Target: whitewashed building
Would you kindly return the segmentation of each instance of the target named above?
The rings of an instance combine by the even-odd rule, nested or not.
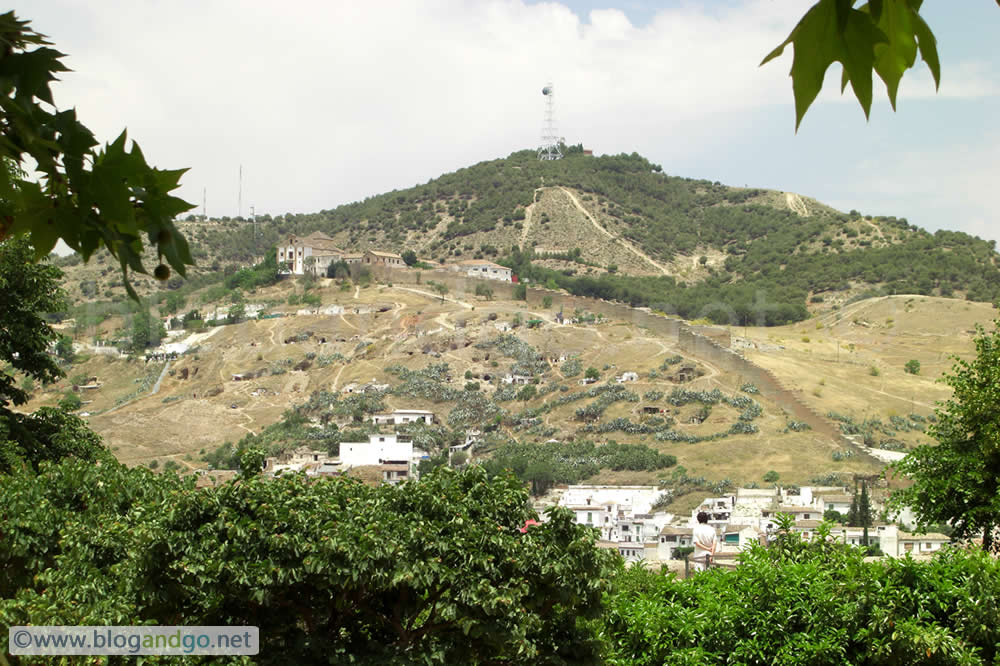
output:
[[[511,269],[486,260],[478,260],[474,259],[461,261],[450,265],[448,269],[463,273],[470,277],[490,279],[508,282],[512,282],[512,273]]]
[[[280,267],[285,267],[291,274],[300,275],[311,272],[317,275],[325,275],[327,268],[330,264],[340,260],[344,256],[344,251],[337,247],[333,239],[321,232],[317,231],[301,238],[293,235],[277,248],[277,262]]]

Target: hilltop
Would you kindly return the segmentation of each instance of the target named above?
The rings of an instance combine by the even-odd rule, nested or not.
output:
[[[876,472],[884,465],[852,441],[899,452],[925,441],[934,403],[948,392],[933,381],[949,364],[948,355],[970,353],[972,325],[992,319],[992,308],[980,301],[1000,295],[1000,274],[993,244],[956,232],[927,233],[903,220],[840,212],[801,195],[675,177],[636,154],[592,158],[572,149],[564,160],[539,163],[528,150],[457,171],[423,185],[318,213],[259,218],[256,236],[245,221],[189,219],[182,224],[200,264],[187,278],[137,284],[165,320],[189,311],[224,320],[230,307],[255,306],[271,317],[207,329],[183,331],[190,351],[168,364],[104,357],[91,344],[131,336],[137,305],[127,303],[113,264],[63,259],[68,291],[77,304],[64,330],[74,334],[84,360],[71,369],[72,377],[97,377],[101,387],[84,391],[90,420],[124,462],[198,468],[233,464],[235,449],[253,444],[276,450],[307,442],[333,450],[345,438],[365,436],[371,412],[402,407],[431,409],[441,427],[423,436],[432,452],[442,450],[467,429],[486,431],[481,453],[530,467],[532,455],[568,461],[561,478],[650,484],[675,473],[647,456],[664,455],[678,463],[674,486],[717,488],[720,483],[756,483],[772,470],[787,484]],[[345,250],[411,250],[422,260],[446,263],[485,257],[512,267],[524,283],[551,289],[548,305],[535,296],[525,302],[497,283],[498,295],[473,295],[473,282],[441,299],[430,283],[436,272],[411,270],[391,275],[354,274],[348,279],[287,278],[275,284],[253,268],[279,239],[321,230]],[[681,317],[726,325],[725,343],[752,364],[719,364],[719,350],[681,345],[647,318]],[[633,445],[631,467],[611,463],[580,476],[567,442]],[[369,383],[389,389],[372,400],[345,393],[345,386]],[[69,385],[65,382],[37,393],[32,406],[55,403]],[[632,305],[635,317],[620,308],[601,320],[608,300]],[[538,453],[502,448],[512,441],[538,444]],[[924,364],[919,376],[902,371],[911,358]],[[595,385],[579,385],[588,367],[600,377]],[[526,386],[504,384],[505,376],[526,375]],[[760,394],[747,376],[761,377],[770,387]],[[685,365],[694,380],[673,381]],[[615,382],[626,372],[636,372],[635,381]],[[563,323],[556,317],[576,295]]]
[[[1000,297],[1000,270],[994,244],[956,231],[927,232],[901,219],[838,211],[806,196],[764,189],[731,187],[715,182],[673,176],[637,154],[593,157],[574,146],[563,160],[541,162],[528,150],[445,174],[424,184],[310,214],[263,215],[257,218],[256,233],[250,222],[232,219],[202,220],[192,215],[180,226],[191,242],[199,266],[190,274],[197,285],[220,279],[222,274],[259,261],[272,246],[290,236],[322,231],[347,250],[412,250],[421,258],[444,263],[485,257],[514,267],[523,278],[588,295],[662,308],[689,318],[706,317],[720,323],[781,325],[806,318],[811,300],[837,304],[863,293],[957,296],[984,302]],[[113,266],[71,267],[72,295],[81,300],[122,299],[124,294]],[[140,284],[154,297],[165,287],[142,279]],[[184,283],[179,278],[165,286],[175,290]]]

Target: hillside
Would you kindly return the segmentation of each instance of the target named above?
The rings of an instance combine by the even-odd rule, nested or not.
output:
[[[202,221],[192,217],[182,225],[200,265],[191,272],[198,283],[221,279],[220,274],[254,262],[286,236],[321,230],[347,249],[413,250],[423,259],[445,262],[486,257],[514,267],[523,278],[588,295],[670,310],[688,318],[706,317],[718,323],[781,325],[806,318],[811,299],[840,304],[861,293],[957,296],[984,302],[1000,297],[1000,270],[994,244],[959,232],[941,231],[931,234],[900,219],[839,212],[816,201],[791,193],[733,187],[669,175],[637,154],[590,158],[574,147],[563,160],[542,163],[528,150],[446,174],[421,185],[315,213],[258,217],[256,234],[248,222],[227,219]],[[71,267],[71,295],[83,300],[122,299],[124,294],[112,266]],[[154,297],[165,286],[146,281],[142,284]],[[167,286],[174,290],[184,282],[177,278]]]
[[[628,321],[603,319],[585,311],[574,312],[575,323],[556,324],[556,308],[534,307],[522,301],[483,300],[461,292],[449,293],[444,301],[421,285],[341,286],[327,279],[311,289],[321,305],[304,309],[284,304],[302,289],[297,280],[285,280],[252,295],[278,317],[218,327],[185,339],[193,348],[169,364],[85,354],[70,376],[96,376],[100,388],[81,391],[89,421],[123,462],[199,468],[225,442],[257,443],[275,449],[313,441],[315,446],[333,446],[344,437],[365,434],[364,415],[380,409],[419,408],[434,410],[442,427],[424,435],[434,451],[468,428],[486,430],[487,444],[479,454],[522,455],[502,448],[510,439],[544,448],[548,441],[632,444],[675,458],[684,469],[679,483],[708,491],[720,483],[758,483],[772,469],[786,483],[804,484],[833,475],[876,472],[883,465],[850,445],[814,431],[797,429],[787,404],[756,393],[745,377],[680,348],[659,334]],[[817,412],[843,414],[858,424],[882,422],[873,444],[902,450],[928,440],[923,432],[935,401],[947,395],[933,380],[947,364],[946,353],[969,354],[971,337],[952,335],[955,322],[964,330],[990,318],[991,308],[952,299],[901,297],[861,301],[840,312],[827,308],[807,327],[734,329],[735,341],[755,363],[768,368]],[[673,476],[673,469],[606,469],[584,477],[593,482],[650,483]],[[350,384],[388,384],[388,392],[372,402],[344,391]],[[55,403],[68,387],[68,381],[37,393],[29,408]],[[901,364],[912,355],[924,363],[920,376],[904,374]],[[534,378],[528,387],[504,384],[504,376],[521,373]],[[692,367],[693,381],[678,383],[673,377],[684,364]],[[583,387],[584,370],[593,367],[599,381]],[[637,372],[637,381],[614,382],[624,372]],[[879,378],[867,376],[872,364],[881,368]],[[841,358],[831,345],[841,342]]]

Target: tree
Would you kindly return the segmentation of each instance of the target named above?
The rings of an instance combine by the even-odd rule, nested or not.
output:
[[[55,350],[58,357],[65,363],[72,363],[75,357],[75,353],[73,349],[73,338],[67,335],[60,335],[57,340]]]
[[[182,293],[176,292],[170,292],[166,295],[163,309],[166,314],[174,314],[181,310],[186,304],[186,298]]]
[[[405,249],[401,254],[401,256],[407,266],[412,267],[417,263],[418,259],[416,253],[411,249]]]
[[[599,378],[600,374],[596,367],[588,367],[585,372],[585,378],[595,380]]]
[[[58,406],[59,409],[65,412],[73,412],[79,410],[82,406],[82,401],[78,394],[72,391],[69,391],[65,393],[63,398],[59,401]]]
[[[915,359],[910,359],[904,366],[904,371],[909,374],[917,375],[920,373],[921,365],[919,361]]]
[[[467,463],[468,459],[468,453],[463,450],[456,450],[451,455],[451,463],[452,467],[461,467]]]
[[[442,304],[445,300],[445,296],[449,290],[446,284],[438,282],[429,283],[435,292],[439,294]]]
[[[230,306],[227,313],[227,319],[228,323],[239,323],[245,319],[245,303],[241,301]]]
[[[152,315],[148,306],[140,305],[137,312],[133,315],[131,335],[131,351],[139,352],[149,347],[158,345],[160,341],[167,335],[163,323],[159,318]]]
[[[22,238],[12,238],[0,243],[0,362],[14,370],[43,383],[50,383],[64,375],[48,351],[49,344],[58,340],[57,334],[45,320],[41,313],[61,311],[65,308],[65,295],[59,284],[62,274],[61,270],[45,261],[33,263],[34,252],[27,240]],[[28,400],[27,394],[16,385],[13,373],[0,372],[0,409],[9,404],[20,405]]]
[[[918,446],[896,465],[897,471],[913,480],[913,486],[892,493],[889,505],[896,509],[910,507],[916,516],[918,529],[945,522],[954,526],[953,538],[963,539],[981,535],[984,550],[1000,550],[1000,543],[995,538],[995,530],[1000,520],[1000,412],[996,407],[1000,397],[1000,321],[995,321],[993,331],[986,333],[980,325],[975,341],[976,357],[970,361],[958,359],[942,380],[953,389],[953,396],[935,409],[937,420],[927,431],[939,444]]]
[[[872,523],[872,517],[870,501],[867,489],[867,482],[863,480],[861,486],[861,493],[858,500],[857,522],[863,529],[862,545],[866,547],[869,545],[869,537],[868,530]]]
[[[477,465],[458,471],[443,467],[420,481],[374,488],[347,477],[312,480],[296,473],[268,479],[257,474],[214,488],[195,489],[193,478],[128,468],[113,461],[98,466],[70,460],[42,467],[40,474],[19,473],[0,479],[0,609],[6,624],[95,624],[112,617],[126,624],[150,623],[162,617],[193,625],[255,625],[261,628],[261,655],[269,662],[398,664],[599,663],[601,645],[596,626],[611,574],[619,568],[616,554],[596,547],[596,531],[576,523],[568,509],[550,508],[546,523],[524,526],[537,518],[521,481],[506,475],[491,478]]]
[[[763,477],[763,481],[767,483],[776,483],[779,479],[779,473],[773,470],[769,470]]]
[[[923,0],[872,0],[855,9],[856,0],[819,0],[802,18],[785,41],[763,59],[761,66],[781,55],[787,45],[793,44],[794,52],[791,74],[796,111],[796,131],[809,107],[822,88],[825,72],[832,63],[839,62],[843,65],[842,91],[849,83],[867,118],[871,108],[873,72],[878,74],[885,84],[890,102],[894,111],[899,83],[905,71],[914,66],[918,52],[932,73],[936,87],[940,85],[940,68],[934,35],[918,13]]]
[[[142,261],[144,233],[161,262],[152,273],[161,281],[170,278],[170,267],[182,276],[193,260],[186,240],[173,223],[174,217],[194,206],[168,193],[177,188],[183,170],[164,171],[150,167],[134,141],[128,150],[126,132],[100,150],[92,132],[77,120],[75,110],[57,111],[49,85],[59,72],[69,71],[61,61],[65,55],[49,47],[51,43],[10,12],[0,15],[0,89],[0,157],[18,167],[0,169],[0,242],[15,235],[30,235],[35,261],[48,255],[60,238],[87,261],[100,247],[106,247],[120,264],[125,287],[132,298],[138,298],[128,278],[129,270],[147,273]],[[24,164],[34,167],[37,179],[19,171]]]
[[[481,283],[477,283],[475,290],[475,295],[478,297],[484,297],[487,301],[491,301],[494,297],[494,293],[493,289],[489,286],[485,284]]]

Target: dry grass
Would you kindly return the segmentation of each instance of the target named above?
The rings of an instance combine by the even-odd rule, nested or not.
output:
[[[516,313],[551,320],[551,312],[531,312],[523,302],[446,302],[408,289],[377,286],[362,290],[357,299],[328,282],[320,291],[324,303],[348,306],[392,305],[390,311],[328,316],[300,315],[224,327],[201,343],[197,352],[174,361],[159,393],[89,419],[123,462],[143,465],[154,459],[171,459],[194,466],[203,451],[261,430],[317,389],[340,390],[348,383],[389,379],[382,368],[397,363],[416,369],[441,360],[452,365],[455,388],[465,384],[464,371],[501,377],[512,362],[490,349],[490,361],[471,343],[499,334],[487,315],[495,312],[498,321],[510,321]],[[814,321],[780,329],[749,330],[750,339],[787,346],[783,352],[751,352],[750,357],[802,389],[803,398],[824,412],[831,409],[863,416],[865,407],[886,420],[891,410],[910,413],[909,393],[918,408],[947,394],[933,379],[946,366],[940,357],[952,351],[970,353],[972,322],[989,320],[988,308],[945,299],[900,299],[893,304],[870,303],[844,310],[839,323],[833,313],[818,320],[826,327],[817,332]],[[755,396],[764,406],[760,433],[695,444],[660,442],[649,436],[582,434],[574,413],[584,401],[563,406],[545,415],[545,423],[556,428],[555,439],[585,438],[647,444],[676,457],[692,476],[760,483],[766,471],[777,470],[783,483],[803,483],[829,472],[873,472],[881,465],[863,456],[835,463],[830,454],[844,446],[811,433],[784,433],[786,419],[781,407]],[[648,378],[666,356],[680,353],[672,344],[630,324],[611,322],[597,325],[559,326],[549,323],[537,330],[520,329],[519,336],[544,353],[578,355],[584,367],[595,366],[606,379],[627,370],[639,372],[641,380],[627,386],[640,395],[655,389],[668,393],[676,386],[664,378]],[[74,372],[97,374],[105,385],[94,394],[93,410],[110,409],[147,370],[142,363],[94,357]],[[373,342],[366,354],[351,361],[240,382],[231,381],[231,374],[254,371],[287,361],[300,362],[308,352],[354,356],[361,341]],[[678,429],[703,436],[729,428],[738,411],[718,404],[705,424],[685,423],[698,407],[690,405],[677,409]],[[706,374],[688,387],[736,393],[744,380],[700,360]],[[664,472],[603,472],[591,482],[653,483],[670,473]],[[607,410],[606,419],[621,416],[638,421],[646,401],[616,403]],[[451,405],[389,396],[388,406],[434,409],[445,418]],[[851,323],[853,316],[885,320],[884,308],[893,307],[894,328],[873,329]],[[902,362],[911,357],[920,359],[926,373],[916,377],[902,373]],[[555,367],[550,380],[580,392],[579,377],[564,378]],[[286,283],[260,295],[278,301],[293,287]],[[307,330],[314,334],[308,341],[287,344],[283,341]],[[32,406],[58,400],[57,391],[40,395]],[[879,378],[869,376],[868,367],[874,363],[885,369]],[[515,413],[526,404],[514,401],[503,406]],[[834,340],[841,341],[841,362],[836,362]],[[807,329],[813,342],[801,343],[801,329]],[[822,379],[822,399],[810,394]],[[528,405],[564,395],[559,390]],[[438,349],[439,359],[423,353],[424,349]],[[212,389],[221,389],[220,395],[205,397]]]

